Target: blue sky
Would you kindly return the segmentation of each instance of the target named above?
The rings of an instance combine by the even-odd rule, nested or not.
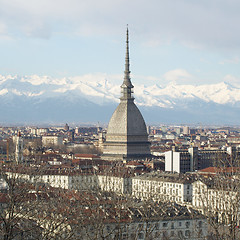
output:
[[[132,77],[133,82],[164,85],[170,82],[176,82],[180,84],[194,84],[198,85],[225,81],[240,86],[240,33],[239,29],[240,17],[239,11],[240,7],[240,0],[203,0],[199,1],[177,0],[94,0],[0,0],[0,75],[47,75],[58,78],[91,74],[96,77],[100,73],[104,73],[110,81],[114,81],[114,75],[122,74],[124,69],[125,39],[126,24],[129,24],[130,36],[130,53]]]

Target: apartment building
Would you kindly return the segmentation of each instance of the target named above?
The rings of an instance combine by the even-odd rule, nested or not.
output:
[[[132,180],[132,196],[136,198],[144,200],[151,199],[155,201],[160,201],[162,200],[176,202],[182,204],[190,203],[192,200],[192,180],[186,177],[183,177],[177,174],[168,174],[153,172],[155,173],[148,173],[133,177]]]
[[[232,150],[235,148],[231,147],[227,148],[227,150],[200,150],[196,147],[192,147],[187,150],[179,150],[175,149],[165,152],[165,171],[169,172],[184,173],[197,170],[202,169],[213,166],[217,166],[217,165],[221,159],[221,162],[225,162],[226,166],[228,165],[233,157],[234,159],[236,155],[236,151]]]

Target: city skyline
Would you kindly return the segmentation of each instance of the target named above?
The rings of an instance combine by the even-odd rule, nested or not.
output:
[[[239,57],[240,53],[240,34],[236,31],[240,18],[237,11],[240,3],[233,1],[203,1],[196,3],[190,3],[186,1],[165,1],[135,2],[117,1],[111,2],[107,0],[100,3],[94,0],[87,3],[75,1],[47,1],[10,1],[1,0],[0,37],[0,48],[2,57],[0,61],[0,74],[4,76],[9,75],[31,75],[50,76],[54,78],[59,78],[90,75],[93,80],[104,74],[110,81],[121,82],[119,79],[123,72],[124,56],[124,35],[126,24],[129,24],[131,36],[131,63],[132,77],[137,84],[155,84],[166,85],[172,82],[195,85],[208,84],[213,84],[225,81],[236,86],[240,85]]]

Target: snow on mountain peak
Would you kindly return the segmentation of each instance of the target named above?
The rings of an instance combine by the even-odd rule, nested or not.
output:
[[[78,76],[58,79],[47,76],[40,76],[36,75],[26,76],[4,76],[0,75],[0,95],[2,96],[10,92],[16,95],[21,96],[45,98],[51,97],[52,98],[66,94],[74,93],[74,97],[78,96],[97,104],[103,104],[109,102],[119,102],[119,98],[121,93],[120,88],[121,83],[120,76],[116,75],[117,83],[112,80],[109,80],[106,74],[103,74],[87,74],[82,76]],[[148,86],[146,85],[134,83],[134,93],[136,101],[139,105],[146,106],[155,106],[167,108],[171,108],[180,103],[181,102],[186,103],[186,101],[196,101],[211,102],[219,104],[234,104],[240,101],[240,89],[231,85],[226,82],[221,82],[217,84],[208,84],[195,86],[193,85],[181,85],[171,81],[167,86],[160,86],[156,84]]]
[[[6,89],[1,89],[0,91],[0,95],[4,95],[8,93],[8,90]]]

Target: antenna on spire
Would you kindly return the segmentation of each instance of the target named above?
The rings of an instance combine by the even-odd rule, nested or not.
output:
[[[127,46],[126,46],[127,47],[127,54],[129,55],[129,47],[128,44],[129,44],[129,30],[128,30],[128,24],[127,24],[127,31],[126,31],[126,42],[127,44],[126,44]],[[128,58],[130,57],[128,56]],[[127,57],[127,56],[126,56]]]
[[[129,86],[133,87],[132,86],[130,79],[130,70],[129,55],[129,34],[128,25],[127,23],[126,39],[126,49],[125,64],[124,79],[124,84],[125,82],[126,86],[130,87]]]
[[[125,63],[124,80],[122,85],[121,86],[123,95],[122,95],[121,99],[129,99],[133,100],[134,99],[131,94],[132,94],[133,91],[131,90],[133,87],[132,82],[131,84],[130,73],[130,69],[129,52],[129,34],[128,25],[127,23],[126,38],[126,50]]]

